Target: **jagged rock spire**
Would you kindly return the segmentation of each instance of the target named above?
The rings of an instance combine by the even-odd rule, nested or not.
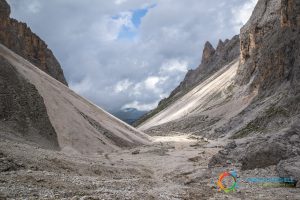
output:
[[[216,51],[219,51],[217,52],[222,51],[223,47],[224,49],[225,43],[226,42],[224,42],[220,39],[217,46]]]
[[[202,58],[202,64],[208,63],[214,54],[215,54],[215,50],[211,43],[207,41],[204,46],[204,48]]]
[[[0,0],[0,18],[8,18],[10,14],[10,7],[8,3],[4,0]]]

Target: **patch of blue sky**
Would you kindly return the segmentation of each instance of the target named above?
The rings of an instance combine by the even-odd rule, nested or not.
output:
[[[130,12],[132,12],[132,16],[131,20],[134,27],[135,28],[126,27],[128,26],[123,26],[118,35],[118,39],[132,39],[136,38],[138,33],[138,29],[141,23],[142,18],[146,15],[151,8],[155,7],[155,5],[152,5],[145,8],[139,9],[137,9]],[[118,17],[119,16],[114,16],[113,19],[117,19]]]

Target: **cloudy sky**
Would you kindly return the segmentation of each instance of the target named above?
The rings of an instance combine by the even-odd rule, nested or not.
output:
[[[196,68],[200,62],[204,43],[209,40],[215,46],[219,39],[226,39],[238,34],[241,27],[249,18],[257,0],[138,0],[8,0],[12,8],[12,17],[25,22],[48,44],[61,64],[70,87],[77,92],[95,103],[111,112],[128,107],[133,107],[142,110],[148,110],[154,108],[160,99],[167,96],[182,80],[188,69]]]

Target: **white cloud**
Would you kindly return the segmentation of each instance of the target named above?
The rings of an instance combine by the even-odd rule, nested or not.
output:
[[[123,106],[122,109],[131,108],[136,108],[137,110],[144,111],[148,111],[153,109],[158,105],[158,101],[156,102],[147,104],[138,102],[139,101],[134,101],[130,103]]]
[[[79,82],[74,83],[71,85],[70,86],[71,89],[81,94],[85,94],[85,93],[89,92],[92,86],[92,84],[90,80],[89,79],[85,79]]]
[[[231,38],[246,20],[251,13],[254,1],[250,0],[219,0],[210,1],[204,0],[115,0],[109,1],[91,0],[87,1],[79,0],[28,0],[24,1],[16,0],[8,0],[12,7],[12,16],[17,19],[26,22],[36,34],[45,40],[60,62],[71,88],[105,109],[112,111],[117,111],[125,105],[135,102],[135,107],[149,108],[171,92],[183,79],[187,69],[195,68],[199,65],[203,46],[206,41],[210,41],[215,45],[221,39]],[[148,7],[154,5],[141,20],[140,26],[136,28],[132,22],[134,11]],[[118,38],[125,27],[136,34],[133,40],[125,40]],[[40,6],[32,6],[32,10],[38,13],[29,12],[28,5],[37,1]]]
[[[164,63],[163,62],[161,69],[160,68],[161,73],[168,72],[182,72],[186,73],[188,69],[187,70],[188,66],[188,62],[187,61],[183,61],[182,59],[182,61],[175,59],[173,59],[168,61]]]
[[[237,31],[241,30],[240,29],[249,19],[255,6],[256,5],[258,0],[248,0],[247,2],[240,6],[239,6],[232,8],[232,13],[234,17],[233,16],[234,29]]]
[[[119,5],[124,3],[128,0],[115,0],[115,4]]]
[[[129,89],[133,84],[132,82],[127,79],[120,81],[116,84],[114,88],[114,92],[117,93],[123,92]]]
[[[145,89],[151,90],[156,93],[159,94],[163,91],[161,87],[168,79],[168,77],[160,76],[151,76],[149,77],[144,81]]]
[[[158,84],[160,80],[160,78],[158,77],[156,77],[152,76],[154,77],[148,77],[145,81],[145,85],[147,89],[151,89],[152,90],[156,89],[157,82]]]
[[[91,29],[95,36],[101,41],[112,41],[117,39],[120,32],[123,28],[126,28],[130,30],[134,30],[135,28],[132,22],[132,12],[122,12],[117,15],[118,16],[111,17],[113,16],[104,16],[98,21],[94,23],[91,27]]]
[[[40,2],[35,0],[33,1],[29,3],[28,3],[27,7],[28,11],[34,14],[38,14],[36,13],[40,12],[41,6]]]

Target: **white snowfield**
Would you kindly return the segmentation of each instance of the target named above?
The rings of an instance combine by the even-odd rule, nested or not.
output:
[[[58,81],[42,71],[32,64],[23,58],[19,56],[4,46],[0,44],[0,55],[4,58],[26,79],[37,88],[44,101],[49,118],[57,134],[59,144],[62,151],[69,153],[95,154],[102,152],[117,150],[123,147],[129,147],[139,145],[146,145],[151,143],[152,138],[138,130],[128,125],[77,94],[73,91]]]
[[[216,105],[219,103],[218,98],[214,98],[217,96],[231,85],[236,74],[238,67],[239,63],[238,59],[225,66],[214,74],[209,78],[202,83],[197,86],[185,95],[169,106],[139,126],[139,130],[146,130],[152,127],[156,126],[172,121],[179,119],[191,114],[203,112],[208,106],[213,104]],[[220,100],[224,102],[224,99]]]

